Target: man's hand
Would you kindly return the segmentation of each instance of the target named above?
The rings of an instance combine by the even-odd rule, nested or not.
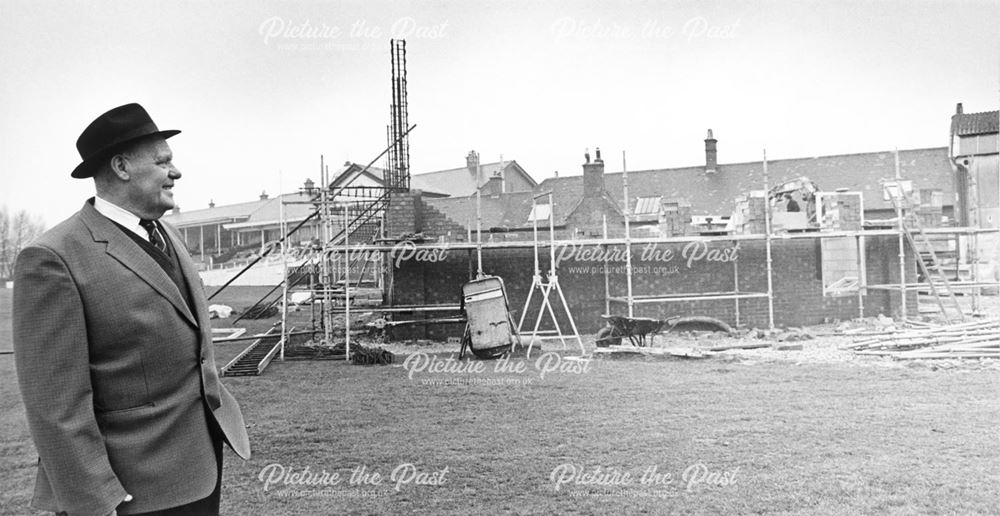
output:
[[[132,501],[133,499],[132,495],[128,494],[127,493],[122,501],[126,503]],[[109,516],[117,516],[118,514],[116,509],[109,514]]]

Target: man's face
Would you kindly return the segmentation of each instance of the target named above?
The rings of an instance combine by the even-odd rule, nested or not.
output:
[[[156,219],[175,206],[172,189],[175,181],[181,177],[181,172],[172,164],[172,150],[163,138],[155,138],[139,143],[128,156],[128,164],[129,180],[127,184],[127,192],[129,203],[138,213],[141,218]]]

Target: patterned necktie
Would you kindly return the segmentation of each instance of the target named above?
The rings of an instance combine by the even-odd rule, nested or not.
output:
[[[167,250],[165,241],[155,221],[147,219],[140,219],[139,224],[147,231],[149,242],[155,247],[165,254]]]

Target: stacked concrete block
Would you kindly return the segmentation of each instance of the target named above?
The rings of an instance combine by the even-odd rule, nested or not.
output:
[[[941,225],[943,210],[943,193],[941,189],[920,189],[918,193],[915,214],[923,227],[937,227]]]
[[[822,198],[824,206],[821,226],[825,229],[845,231],[854,231],[862,229],[863,221],[862,203],[861,196],[855,192],[843,192],[829,193],[823,192]]]
[[[661,234],[668,237],[673,236],[681,236],[689,234],[690,223],[692,219],[691,214],[691,206],[689,202],[679,200],[668,200],[663,203],[663,211],[661,227]]]

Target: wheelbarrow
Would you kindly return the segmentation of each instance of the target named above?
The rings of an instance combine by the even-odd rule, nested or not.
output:
[[[638,347],[645,347],[652,342],[651,336],[660,332],[663,328],[672,326],[677,317],[670,317],[666,319],[660,319],[618,316],[605,314],[601,316],[608,324],[596,334],[596,346],[601,347],[606,347],[614,345],[620,345],[623,337],[628,338],[632,345]]]
[[[605,314],[601,316],[606,322],[606,326],[596,334],[595,343],[598,347],[604,347],[620,345],[623,338],[628,338],[632,345],[638,347],[645,347],[652,344],[652,336],[665,330],[669,331],[680,325],[695,324],[732,334],[733,330],[727,323],[715,318],[703,316],[673,316],[663,319],[618,316]]]

